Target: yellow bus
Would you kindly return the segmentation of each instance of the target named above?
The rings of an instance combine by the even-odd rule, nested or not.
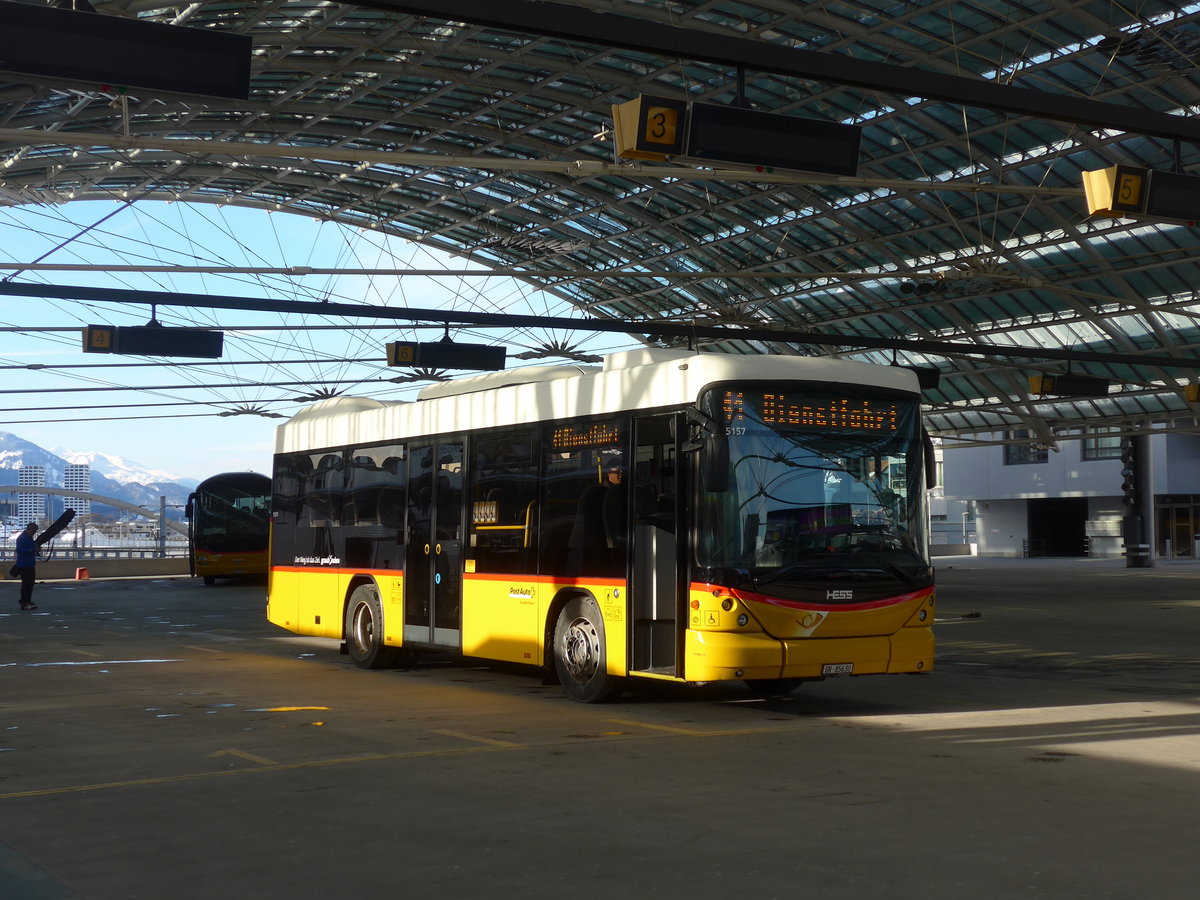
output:
[[[646,349],[608,355],[601,366],[530,367],[430,384],[411,402],[338,397],[306,407],[277,430],[268,619],[289,631],[339,640],[356,664],[367,669],[411,663],[418,653],[435,652],[535,666],[560,682],[571,699],[603,701],[647,678],[692,684],[741,679],[755,692],[777,692],[829,676],[929,672],[933,665],[934,588],[928,556],[926,477],[932,452],[920,422],[920,389],[911,370],[797,356],[753,356]]]
[[[232,472],[214,475],[202,481],[188,497],[185,514],[189,522],[189,550],[191,575],[202,577],[205,585],[212,585],[218,577],[261,577],[267,575],[271,484],[268,476],[250,472]]]

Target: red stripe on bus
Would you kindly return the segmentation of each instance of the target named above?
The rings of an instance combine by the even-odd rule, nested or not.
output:
[[[272,566],[270,571],[275,572],[300,573],[314,573],[347,575],[368,574],[382,576],[394,576],[403,574],[403,570],[394,569],[380,570],[333,567],[323,567],[313,566],[309,567],[297,566]]]
[[[589,585],[608,587],[625,587],[626,580],[606,577],[566,576],[490,573],[464,573],[464,579],[474,581],[505,582],[515,584],[529,583],[582,586]],[[396,569],[380,570],[334,567],[272,566],[271,572],[332,574],[349,576],[358,575],[369,575],[383,577],[404,576],[404,570]]]
[[[625,587],[626,580],[606,577],[537,575],[492,573],[464,573],[464,579],[474,581],[505,582],[516,584],[525,583],[567,585],[590,585],[610,587]]]
[[[712,591],[716,590],[728,591],[730,595],[740,600],[790,608],[831,612],[836,611],[852,611],[874,609],[907,603],[915,600],[927,598],[933,594],[934,588],[930,587],[896,596],[858,603],[815,603],[789,600],[751,592],[702,583],[692,583],[691,590]]]

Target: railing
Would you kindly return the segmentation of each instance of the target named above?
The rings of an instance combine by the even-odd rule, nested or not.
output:
[[[39,557],[40,561],[64,560],[179,558],[187,558],[189,554],[188,546],[168,544],[164,553],[156,546],[133,547],[125,546],[73,548],[56,547],[42,553]],[[15,557],[14,550],[10,547],[0,548],[0,561],[12,561]]]

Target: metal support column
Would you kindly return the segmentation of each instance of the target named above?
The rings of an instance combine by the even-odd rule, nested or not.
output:
[[[167,554],[166,551],[166,534],[167,530],[166,503],[167,498],[163,495],[160,495],[159,527],[158,532],[158,554],[159,558],[165,558]]]
[[[1149,568],[1154,566],[1155,532],[1153,478],[1153,469],[1149,434],[1142,433],[1124,438],[1122,442],[1122,454],[1123,500],[1126,510],[1123,521],[1123,533],[1127,568]]]

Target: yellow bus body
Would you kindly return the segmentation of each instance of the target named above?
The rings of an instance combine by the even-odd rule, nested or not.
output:
[[[195,576],[211,578],[215,577],[260,576],[268,573],[268,550],[223,552],[198,549],[195,552]]]
[[[548,665],[548,635],[553,634],[555,602],[564,593],[587,593],[596,599],[604,620],[607,673],[612,675],[700,682],[764,679],[818,679],[834,674],[922,673],[932,671],[934,660],[934,590],[929,588],[883,601],[846,608],[790,605],[734,590],[699,584],[691,584],[681,674],[673,676],[628,671],[628,587],[624,580],[468,574],[463,579],[461,652],[464,656],[536,666]],[[298,634],[340,639],[351,586],[369,578],[377,586],[384,610],[384,645],[403,646],[403,576],[401,572],[276,567],[271,572],[268,621]]]

